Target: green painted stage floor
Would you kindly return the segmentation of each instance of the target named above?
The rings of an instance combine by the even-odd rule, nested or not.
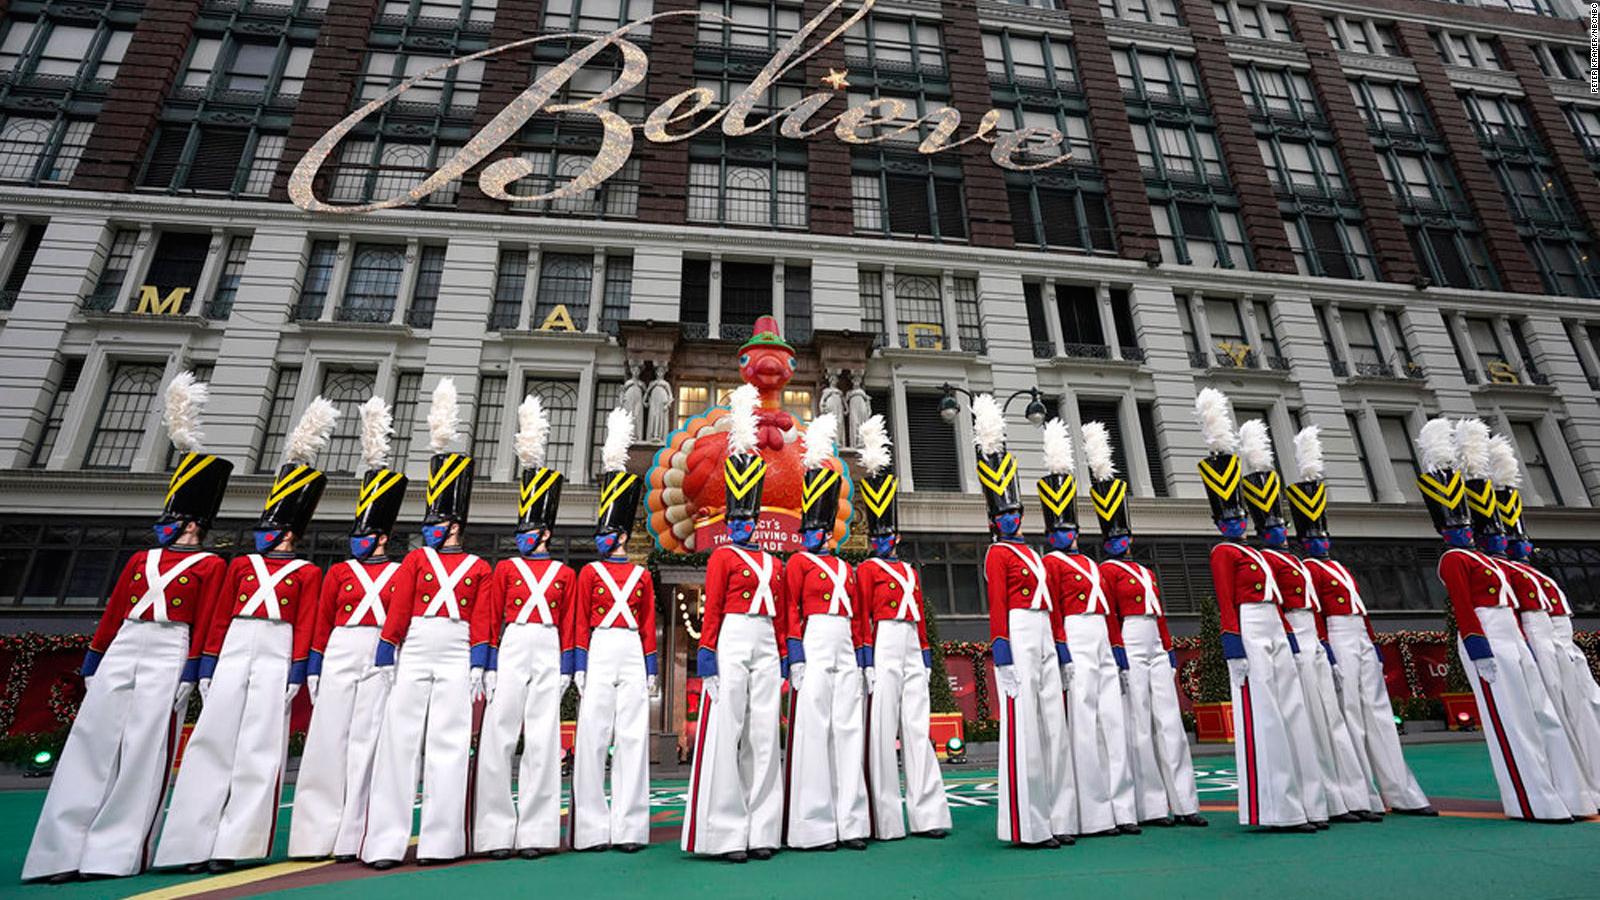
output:
[[[1499,813],[1486,751],[1481,743],[1408,746],[1406,753],[1423,787],[1446,814],[1434,820],[1392,816],[1380,824],[1339,825],[1317,835],[1275,835],[1243,830],[1235,823],[1232,756],[1197,758],[1202,802],[1213,825],[1206,829],[1148,829],[1140,836],[1080,840],[1076,846],[1053,851],[1018,850],[996,842],[993,771],[947,765],[955,832],[943,842],[918,839],[872,845],[866,852],[781,853],[770,861],[739,866],[684,857],[677,848],[683,784],[658,782],[653,791],[654,842],[637,855],[567,853],[541,860],[473,861],[425,870],[409,865],[381,874],[355,864],[284,862],[288,815],[281,817],[274,863],[216,877],[161,874],[60,886],[23,886],[15,883],[44,792],[22,790],[0,793],[0,897],[94,900],[101,898],[231,897],[279,891],[306,898],[440,898],[448,896],[593,898],[822,897],[838,898],[1087,896],[1146,897],[1268,897],[1278,899],[1375,896],[1589,898],[1600,896],[1600,821],[1550,827],[1507,821]]]

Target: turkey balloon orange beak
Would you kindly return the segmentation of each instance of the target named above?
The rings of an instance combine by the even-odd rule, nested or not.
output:
[[[764,394],[781,390],[789,381],[793,374],[792,355],[780,350],[752,351],[750,361],[745,365],[743,373],[747,382],[753,384]]]

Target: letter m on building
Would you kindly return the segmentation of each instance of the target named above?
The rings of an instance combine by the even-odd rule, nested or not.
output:
[[[138,301],[135,312],[140,314],[171,315],[181,315],[184,299],[193,288],[187,286],[177,287],[169,292],[165,298],[160,297],[156,285],[141,285]]]

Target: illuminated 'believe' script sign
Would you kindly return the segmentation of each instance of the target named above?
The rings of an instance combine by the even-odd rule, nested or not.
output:
[[[536,113],[590,117],[603,127],[602,144],[589,166],[566,184],[541,194],[512,194],[506,187],[533,172],[532,163],[522,158],[504,158],[484,167],[477,182],[485,196],[515,202],[555,201],[594,189],[622,168],[632,153],[634,126],[606,106],[644,81],[650,62],[645,52],[624,36],[643,25],[672,16],[704,17],[697,11],[673,11],[630,23],[592,40],[534,82],[500,112],[447,163],[401,195],[357,205],[328,205],[314,196],[313,179],[339,141],[369,115],[416,84],[467,62],[530,44],[584,37],[570,32],[525,39],[455,59],[412,77],[352,113],[318,140],[296,166],[289,183],[289,194],[294,204],[307,211],[357,213],[393,208],[417,202],[461,177],[513,135]],[[800,53],[802,45],[845,1],[834,0],[780,48],[751,84],[726,106],[685,131],[670,131],[709,111],[717,97],[706,87],[693,87],[666,99],[647,116],[641,130],[646,140],[660,144],[686,140],[720,123],[721,132],[730,138],[761,132],[780,120],[779,133],[789,139],[811,138],[831,129],[838,140],[851,144],[875,144],[930,127],[917,152],[929,155],[979,140],[993,145],[989,156],[997,166],[1022,172],[1061,164],[1071,157],[1066,151],[1037,164],[1015,158],[1035,144],[1062,145],[1063,135],[1054,129],[1029,127],[998,134],[999,110],[985,112],[971,135],[952,141],[962,117],[954,107],[941,107],[911,122],[902,121],[908,104],[897,98],[870,99],[820,123],[810,121],[846,84],[838,72],[825,81],[836,88],[812,93],[756,123],[748,120],[759,99],[782,78],[865,17],[876,1],[869,0],[816,44]],[[616,47],[624,60],[620,76],[599,95],[577,103],[549,103],[550,98],[588,62],[607,47]],[[881,125],[889,128],[880,135],[872,132]]]

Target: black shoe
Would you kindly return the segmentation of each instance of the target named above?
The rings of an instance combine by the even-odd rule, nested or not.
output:
[[[1329,821],[1348,824],[1361,822],[1361,818],[1359,814],[1352,812],[1331,816]]]
[[[836,852],[840,845],[836,842],[830,842],[825,844],[812,849],[824,852]]]
[[[1169,816],[1145,820],[1140,823],[1142,826],[1153,827],[1173,827],[1177,824],[1174,816],[1168,815]]]
[[[42,879],[43,883],[52,884],[65,884],[77,880],[79,876],[78,871],[69,871],[55,874]]]
[[[773,857],[775,851],[771,848],[764,848],[753,848],[749,850],[749,856],[755,860],[764,861]]]
[[[621,852],[630,854],[642,851],[646,845],[642,843],[632,842],[616,845],[615,849]]]
[[[494,860],[502,860],[509,859],[513,852],[509,849],[498,849],[486,853],[487,857]]]
[[[1437,810],[1429,804],[1422,807],[1408,809],[1404,808],[1395,807],[1390,810],[1397,815],[1405,815],[1425,817],[1437,817],[1439,814]]]
[[[1174,821],[1180,825],[1195,827],[1206,827],[1210,824],[1202,815],[1195,813],[1176,816]]]
[[[208,863],[204,862],[183,865],[183,872],[190,874],[197,874],[207,871],[208,867]]]
[[[1572,817],[1554,818],[1533,819],[1530,820],[1541,824],[1560,825],[1568,825],[1573,824],[1579,820]]]
[[[848,839],[843,842],[843,846],[848,849],[858,851],[863,851],[867,849],[867,841],[858,838],[853,839]]]
[[[1114,827],[1103,831],[1090,833],[1081,836],[1090,837],[1114,837],[1122,834],[1118,828]]]
[[[742,864],[747,862],[749,858],[747,854],[743,851],[733,851],[728,853],[722,854],[722,859],[730,863]]]
[[[1383,817],[1382,813],[1373,811],[1358,811],[1356,814],[1361,821],[1371,823],[1383,822]]]
[[[235,861],[231,860],[214,859],[206,862],[206,870],[213,874],[225,873],[234,869],[235,865]]]
[[[1125,835],[1137,835],[1142,833],[1142,829],[1139,825],[1130,823],[1124,823],[1117,826],[1118,832]]]
[[[941,828],[937,828],[913,833],[914,836],[922,837],[932,839],[942,839],[948,836],[950,830]]]
[[[610,850],[612,846],[611,844],[601,844],[590,847],[582,848],[578,852],[598,852]]]
[[[1060,846],[1071,846],[1075,844],[1075,839],[1073,836],[1066,834],[1055,835],[1054,838]]]
[[[1275,833],[1315,833],[1318,829],[1315,824],[1310,822],[1297,825],[1272,827],[1267,830]]]
[[[1313,820],[1310,824],[1318,831],[1328,830],[1329,824],[1327,820]]]
[[[519,856],[524,859],[535,859],[553,851],[549,851],[539,848],[525,848],[517,852]]]
[[[392,859],[380,859],[366,864],[371,868],[380,871],[392,869],[399,865],[400,861]]]
[[[340,863],[346,863],[355,861],[358,857],[353,854],[347,854],[345,855],[335,855],[333,858],[334,861]]]

